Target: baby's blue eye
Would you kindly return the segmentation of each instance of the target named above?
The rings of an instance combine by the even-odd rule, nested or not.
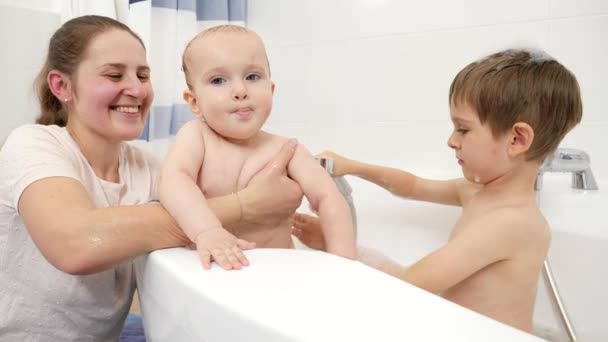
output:
[[[212,79],[211,79],[210,83],[214,85],[220,85],[226,82],[225,78],[217,77]]]
[[[246,80],[254,81],[260,79],[260,76],[256,74],[250,74],[246,76]]]

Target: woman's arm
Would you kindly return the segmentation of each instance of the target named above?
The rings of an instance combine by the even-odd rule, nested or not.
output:
[[[49,262],[62,271],[72,274],[89,274],[102,271],[138,255],[157,249],[186,245],[190,242],[172,218],[160,204],[95,208],[87,193],[81,183],[75,179],[64,177],[48,177],[30,184],[23,192],[19,201],[19,212],[34,242]]]
[[[73,274],[90,274],[105,270],[138,255],[158,249],[189,245],[189,240],[174,220],[161,205],[157,204],[95,208],[82,184],[74,179],[66,177],[48,177],[35,182],[26,187],[20,197],[18,206],[20,214],[34,242],[49,262],[62,271]],[[300,204],[302,193],[298,185],[286,176],[285,169],[295,150],[297,144],[292,140],[285,144],[281,150],[270,163],[253,178],[247,188],[240,191],[238,197],[231,195],[209,199],[208,204],[223,224],[237,223],[241,220],[245,222],[271,222],[295,211]]]

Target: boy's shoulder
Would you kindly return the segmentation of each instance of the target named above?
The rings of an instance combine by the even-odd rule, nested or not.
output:
[[[488,223],[490,229],[499,236],[506,237],[525,244],[526,241],[534,243],[547,240],[549,239],[549,225],[547,221],[535,201],[532,199],[528,201],[501,203],[472,218],[472,224],[476,221]]]

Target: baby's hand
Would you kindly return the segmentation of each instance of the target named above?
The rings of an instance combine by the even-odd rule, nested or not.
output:
[[[195,240],[197,250],[201,261],[205,269],[211,269],[211,261],[217,262],[223,269],[228,270],[234,269],[239,270],[243,266],[248,266],[249,262],[242,251],[255,248],[255,243],[246,241],[237,238],[222,227],[210,229],[200,233]]]
[[[348,163],[350,160],[342,156],[337,154],[332,151],[327,151],[327,150],[317,155],[317,157],[332,159],[334,162],[333,168],[332,177],[339,177],[348,174]]]

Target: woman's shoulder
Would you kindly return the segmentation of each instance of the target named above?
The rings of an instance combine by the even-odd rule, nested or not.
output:
[[[6,141],[27,139],[33,137],[56,136],[62,136],[68,133],[67,132],[66,128],[54,125],[27,124],[14,128],[8,136]]]
[[[26,124],[13,129],[4,142],[2,148],[4,150],[27,148],[29,152],[34,148],[42,150],[50,148],[54,148],[54,146],[65,144],[70,144],[69,134],[65,127],[61,127],[53,125]]]

